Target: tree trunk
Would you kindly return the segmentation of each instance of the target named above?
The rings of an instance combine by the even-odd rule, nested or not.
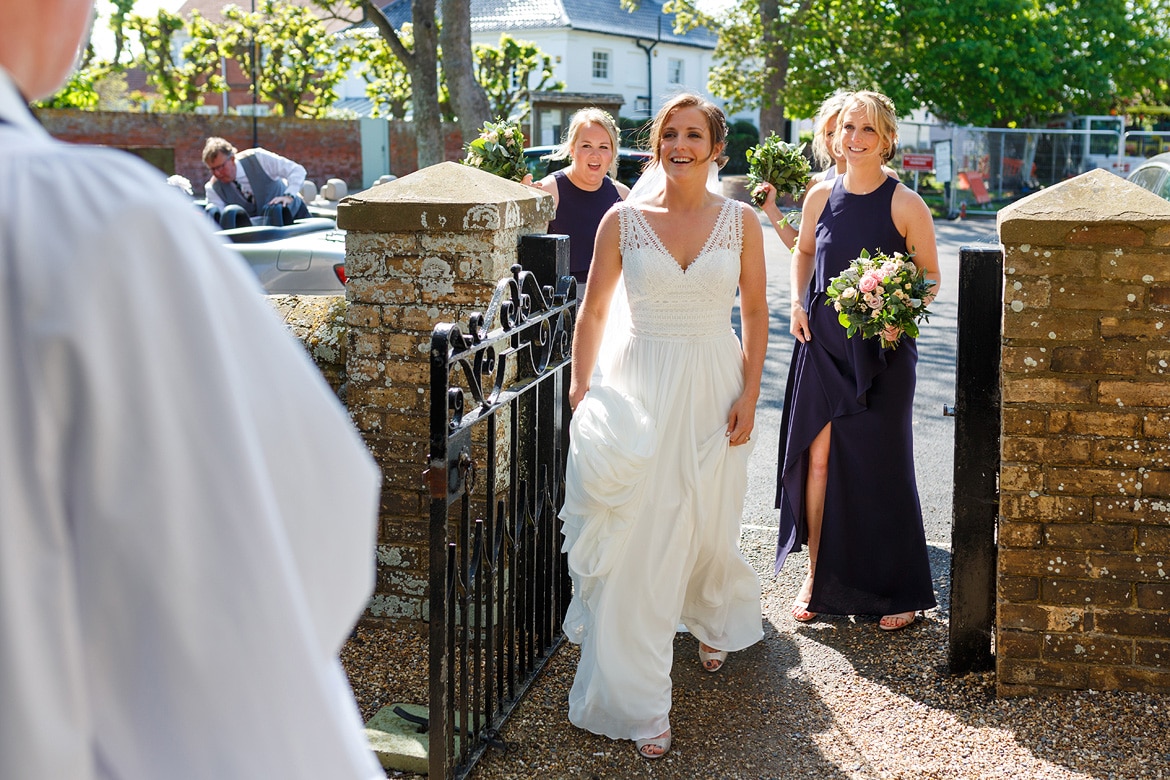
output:
[[[459,121],[463,138],[465,143],[475,139],[482,124],[493,119],[487,94],[475,78],[474,58],[471,43],[470,0],[445,0],[442,9],[442,27],[440,33],[442,44],[444,72],[454,112]]]
[[[761,141],[773,131],[783,138],[785,125],[784,98],[789,62],[789,53],[786,41],[783,37],[785,29],[780,22],[779,0],[760,0],[759,6],[761,23],[763,32],[764,74],[765,85],[761,99],[759,129]]]
[[[415,0],[412,4],[412,20],[414,28],[414,51],[406,51],[393,26],[373,0],[363,0],[363,7],[367,17],[376,27],[399,59],[405,64],[410,72],[418,167],[421,169],[445,161],[445,152],[438,98],[438,86],[437,37],[435,15],[436,0]]]

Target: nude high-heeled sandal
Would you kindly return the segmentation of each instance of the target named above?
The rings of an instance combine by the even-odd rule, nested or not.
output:
[[[635,746],[638,753],[641,757],[650,760],[658,759],[665,755],[670,750],[671,744],[671,735],[669,729],[662,736],[654,738],[635,740]],[[659,752],[645,752],[647,747],[657,748]]]

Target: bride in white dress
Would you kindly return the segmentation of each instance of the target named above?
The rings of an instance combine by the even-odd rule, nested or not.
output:
[[[710,163],[722,162],[727,123],[720,109],[701,97],[685,94],[668,101],[654,121],[650,134],[654,159],[664,175],[664,188],[638,201],[615,205],[600,224],[586,293],[575,330],[570,402],[573,412],[565,504],[561,513],[574,594],[564,626],[568,639],[581,645],[581,657],[569,699],[569,719],[574,725],[615,739],[633,739],[641,756],[655,759],[669,751],[673,640],[680,622],[699,640],[699,660],[708,671],[719,671],[729,651],[743,650],[763,637],[759,579],[738,548],[748,457],[768,333],[762,229],[750,206],[707,191]],[[628,299],[629,322],[608,316],[619,283]],[[738,289],[743,347],[730,324]],[[608,318],[622,332],[607,334],[602,344]],[[593,375],[600,355],[604,373]]]

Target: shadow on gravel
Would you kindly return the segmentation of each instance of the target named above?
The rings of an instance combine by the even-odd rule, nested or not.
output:
[[[673,708],[671,715],[673,742],[671,753],[651,762],[637,756],[631,741],[616,741],[582,731],[567,723],[567,697],[579,652],[575,645],[564,646],[501,732],[509,747],[506,753],[494,751],[483,756],[471,776],[475,780],[497,780],[501,778],[554,778],[568,780],[609,780],[637,778],[768,780],[793,777],[837,780],[849,777],[820,754],[809,736],[830,728],[833,716],[819,701],[815,690],[797,678],[800,655],[792,638],[765,622],[765,639],[745,651],[731,655],[724,669],[712,675],[699,667],[696,639],[682,632],[675,639]]]
[[[1107,780],[1161,780],[1170,776],[1170,701],[1156,694],[1080,691],[1050,697],[996,698],[994,672],[954,676],[949,673],[950,552],[937,546],[928,548],[939,606],[906,630],[888,633],[877,629],[877,616],[823,616],[820,621],[796,628],[798,635],[839,653],[857,675],[883,688],[888,708],[912,708],[916,705],[896,703],[901,696],[928,710],[913,717],[923,723],[952,719],[946,738],[957,754],[980,744],[979,733],[991,729],[1007,733],[1013,742],[1037,758],[1072,772],[1050,776]],[[1003,777],[1019,777],[1005,764]],[[961,773],[945,777],[968,777]]]

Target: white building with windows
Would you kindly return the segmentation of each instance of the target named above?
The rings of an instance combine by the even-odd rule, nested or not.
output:
[[[533,43],[552,59],[554,77],[565,83],[565,92],[621,96],[624,102],[619,111],[621,117],[648,119],[671,95],[683,90],[698,92],[723,105],[706,90],[718,36],[705,29],[697,29],[681,36],[673,32],[673,15],[662,13],[663,0],[641,0],[639,9],[631,13],[621,9],[620,0],[471,0],[472,43],[497,45],[502,32]],[[552,108],[548,117],[534,118],[540,137],[531,139],[534,144],[552,144],[560,141],[561,120]],[[410,21],[410,0],[398,0],[383,7],[383,11],[396,27]],[[344,97],[364,97],[364,82],[354,78],[345,88]],[[731,117],[756,120],[753,111]]]

